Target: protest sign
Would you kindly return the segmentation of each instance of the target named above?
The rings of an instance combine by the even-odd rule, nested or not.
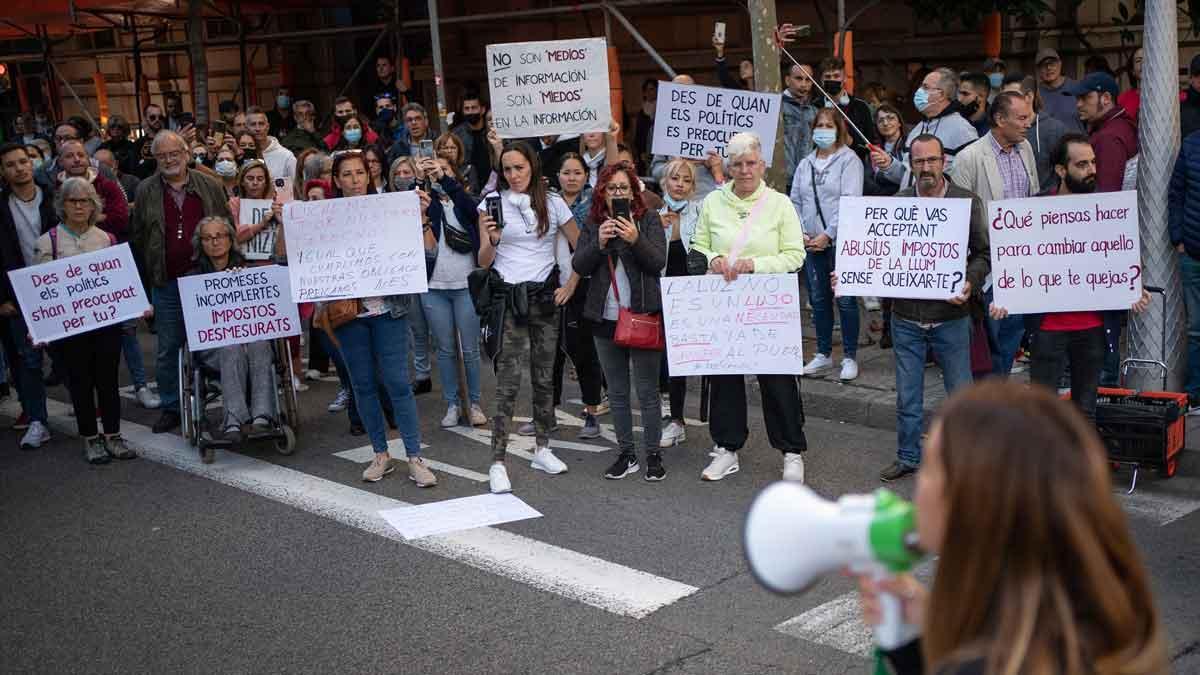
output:
[[[612,117],[609,86],[606,40],[602,38],[495,44],[486,45],[486,58],[494,125],[501,138],[522,138],[608,131]]]
[[[842,296],[867,296],[895,298],[946,300],[961,293],[968,253],[971,200],[950,198],[841,197],[836,246],[837,295]]]
[[[1128,310],[1140,297],[1142,286],[1137,191],[1120,192],[989,202],[988,209],[992,273],[996,304],[1014,314],[1067,311]]]
[[[271,258],[275,242],[276,230],[275,224],[270,224],[241,245],[243,254],[247,260],[267,260]],[[239,202],[239,225],[255,225],[271,214],[273,200],[241,198]]]
[[[121,244],[96,251],[10,271],[8,273],[30,335],[35,344],[47,343],[139,317],[150,307],[128,244]]]
[[[297,302],[306,302],[427,292],[426,270],[419,198],[414,190],[318,201],[294,201],[284,206],[285,240],[288,252],[292,299]]]
[[[753,132],[761,141],[763,158],[769,167],[772,163],[782,95],[663,82],[659,84],[652,148],[652,154],[697,159],[704,159],[711,150],[726,158],[725,147],[732,136],[741,132]]]
[[[178,282],[189,350],[196,351],[297,335],[301,330],[297,304],[291,299],[290,284],[287,270],[274,264],[226,272],[181,277]]]
[[[801,304],[796,274],[743,274],[731,283],[718,275],[664,277],[661,281],[669,372],[671,376],[740,374],[800,374],[803,367],[801,329]]]

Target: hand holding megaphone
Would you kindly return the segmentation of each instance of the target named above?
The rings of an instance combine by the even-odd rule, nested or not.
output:
[[[778,482],[768,487],[756,497],[747,517],[744,533],[745,550],[752,572],[763,585],[777,593],[796,593],[804,591],[826,574],[845,569],[881,582],[895,574],[909,570],[922,556],[916,548],[915,520],[912,505],[884,489],[869,495],[847,495],[834,502],[823,499],[803,485],[791,482]],[[880,620],[874,626],[876,644],[886,650],[896,649],[917,637],[920,626],[905,621],[901,599],[892,593],[882,592],[878,594]]]

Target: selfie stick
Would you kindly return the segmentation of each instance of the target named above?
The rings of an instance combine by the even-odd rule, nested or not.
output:
[[[878,151],[882,152],[882,149],[872,143],[842,109],[838,104],[808,72],[804,70],[802,66],[790,53],[783,45],[783,41],[779,36],[777,31],[775,41],[777,46],[784,55],[797,67],[801,67],[801,71],[804,75],[823,96],[831,103],[833,108],[841,115],[853,130],[863,141],[871,151]]]

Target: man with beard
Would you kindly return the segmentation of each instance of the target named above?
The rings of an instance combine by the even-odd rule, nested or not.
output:
[[[61,187],[67,178],[78,177],[86,179],[93,185],[104,204],[102,219],[97,226],[123,241],[127,235],[129,213],[127,200],[121,185],[114,180],[103,175],[93,167],[82,142],[77,140],[67,140],[60,147],[59,166],[62,170],[56,176],[57,186]]]
[[[988,114],[988,108],[991,91],[990,82],[987,74],[976,72],[962,74],[958,92],[958,101],[961,107],[960,113],[973,125],[981,138],[990,131],[990,120]]]
[[[99,149],[110,151],[115,159],[117,165],[125,172],[129,172],[136,164],[135,144],[128,138],[130,130],[129,122],[123,117],[119,115],[113,115],[109,117],[107,128],[108,134],[108,140],[101,144]]]
[[[324,138],[325,145],[332,150],[337,146],[342,134],[342,130],[347,120],[358,115],[353,102],[344,95],[334,100],[334,119],[331,124],[329,133]],[[364,138],[368,144],[374,144],[378,142],[379,138],[376,132],[364,123]]]
[[[462,122],[450,130],[463,142],[465,157],[459,159],[472,166],[473,192],[478,195],[482,187],[488,181],[493,168],[493,162],[489,153],[488,126],[486,119],[486,105],[477,91],[469,89],[464,95],[462,102]],[[541,163],[545,173],[552,181],[556,181],[557,161],[553,164]],[[553,173],[548,169],[555,166]]]
[[[145,179],[154,173],[157,167],[149,147],[156,134],[163,130],[166,119],[163,109],[158,104],[150,103],[143,109],[143,135],[134,142],[134,155],[137,163],[131,166],[129,171],[141,179]]]

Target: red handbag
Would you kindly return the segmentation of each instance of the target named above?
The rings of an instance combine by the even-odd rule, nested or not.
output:
[[[665,338],[660,314],[641,314],[632,312],[629,308],[620,306],[620,295],[615,279],[615,270],[611,256],[606,256],[610,273],[610,283],[618,304],[618,316],[613,341],[617,346],[634,349],[661,351],[665,350]]]

